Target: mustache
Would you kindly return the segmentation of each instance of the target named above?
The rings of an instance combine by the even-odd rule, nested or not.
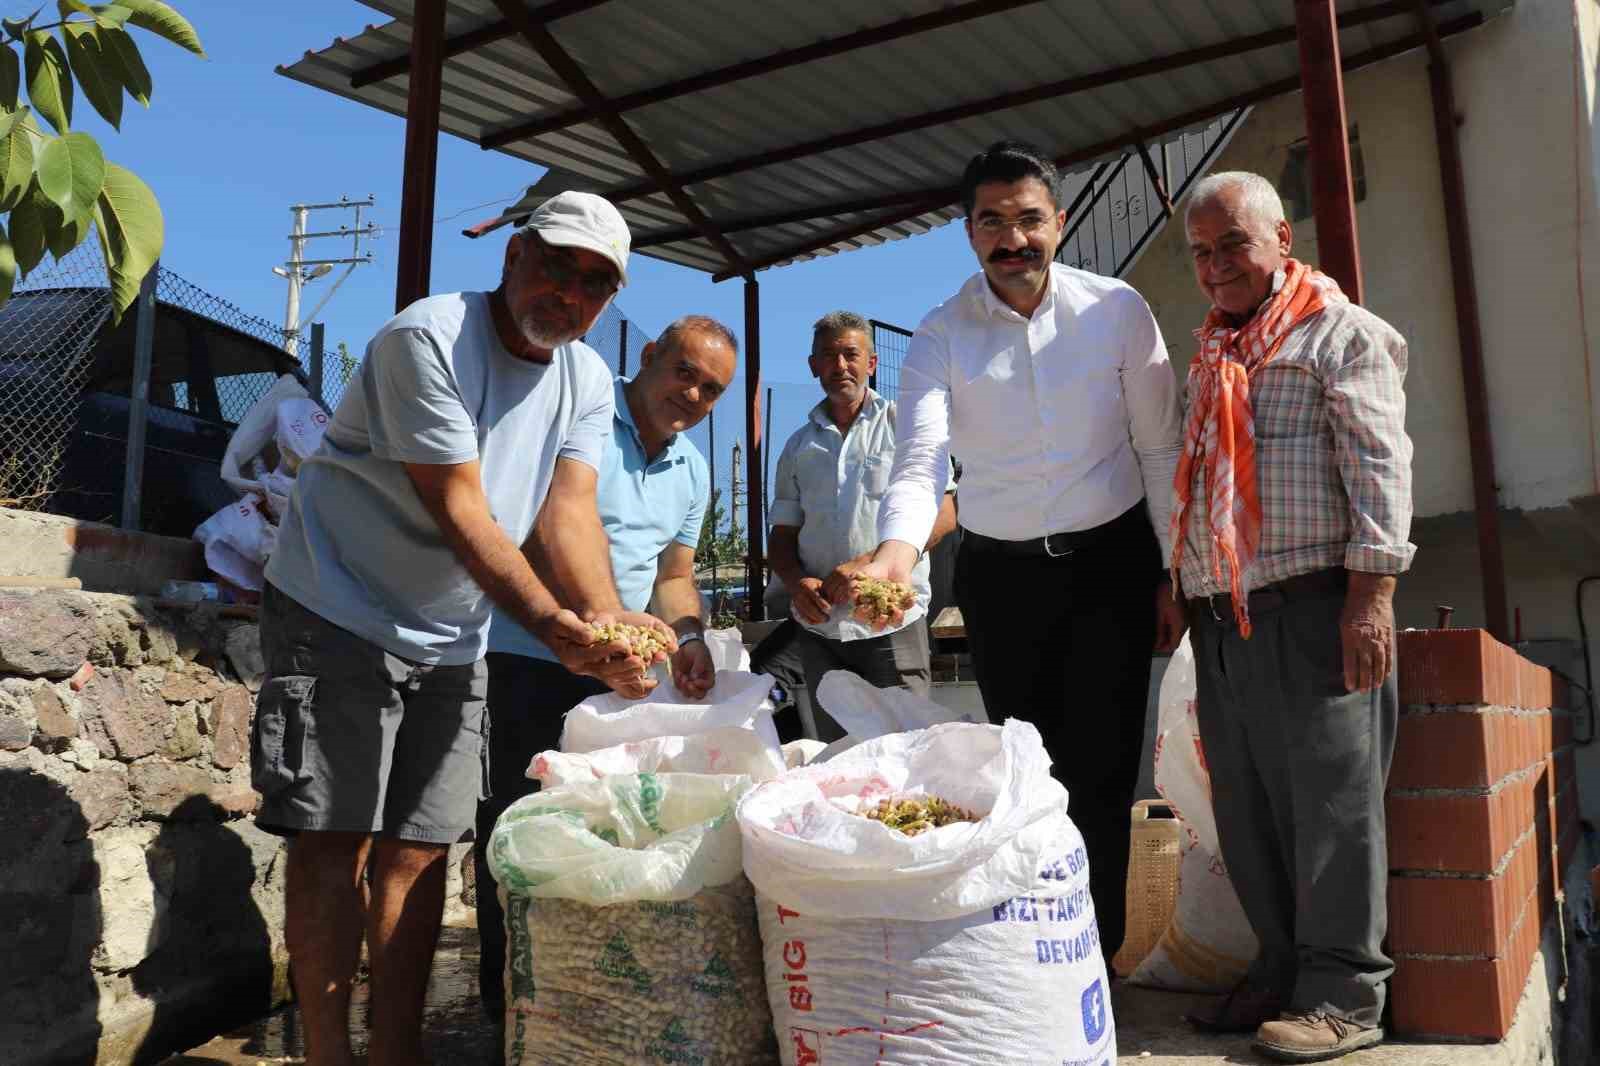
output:
[[[991,254],[988,261],[994,263],[1016,260],[1027,262],[1037,261],[1042,257],[1038,251],[1032,248],[1027,248],[1016,251],[1004,250],[997,250]]]

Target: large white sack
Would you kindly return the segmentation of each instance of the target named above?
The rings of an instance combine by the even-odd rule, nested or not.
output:
[[[584,753],[548,751],[534,755],[526,776],[539,780],[544,788],[592,780],[615,774],[660,773],[741,774],[756,782],[774,778],[786,769],[784,753],[752,729],[729,726],[687,736],[665,736],[636,741]]]
[[[1156,787],[1181,819],[1185,834],[1180,863],[1179,891],[1173,919],[1157,944],[1129,977],[1130,983],[1167,989],[1197,992],[1228,992],[1241,979],[1257,951],[1258,941],[1242,909],[1220,855],[1210,780],[1197,720],[1194,657],[1187,636],[1173,655],[1160,689],[1154,775]]]
[[[879,688],[851,671],[839,670],[826,673],[818,685],[817,698],[846,732],[846,736],[827,745],[808,761],[825,762],[867,740],[893,733],[915,730],[950,722],[974,723],[987,721],[981,708],[975,713],[954,710],[917,695],[902,687]]]
[[[748,876],[757,888],[769,997],[784,1066],[871,1066],[884,1061],[921,1066],[1015,1066],[1020,1063],[1103,1063],[1117,1060],[1107,980],[1092,903],[1082,839],[1066,814],[1066,790],[1054,780],[1036,728],[1010,720],[1003,725],[944,724],[867,741],[826,763],[807,766],[750,790],[737,808]],[[976,823],[953,824],[910,837],[854,813],[885,796],[932,794],[983,815]]]
[[[507,925],[505,1060],[508,1066],[630,1066],[651,1061],[698,1063],[702,1066],[765,1066],[776,1061],[770,1014],[763,987],[763,960],[752,890],[740,871],[739,838],[731,807],[750,782],[739,776],[647,773],[617,776],[549,789],[518,800],[499,819],[487,845],[490,869],[499,884]]]
[[[259,591],[263,588],[265,563],[276,545],[277,530],[264,514],[261,496],[251,493],[222,508],[194,529],[193,539],[203,544],[206,564],[210,570],[240,588]]]
[[[292,477],[297,474],[300,464],[320,446],[330,418],[314,400],[307,396],[284,400],[275,411],[275,438],[280,454],[279,470]]]
[[[565,717],[560,747],[565,752],[586,752],[661,736],[687,736],[717,728],[735,727],[753,730],[774,750],[780,749],[770,696],[773,681],[771,675],[719,670],[714,686],[704,698],[692,699],[666,683],[639,699],[630,699],[609,692],[578,703]]]
[[[255,470],[253,462],[276,436],[278,405],[288,400],[307,398],[309,394],[292,375],[283,374],[244,414],[229,441],[220,464],[221,479],[241,496],[254,493],[265,497],[270,511],[281,518],[289,502],[282,479],[264,480],[267,470]]]

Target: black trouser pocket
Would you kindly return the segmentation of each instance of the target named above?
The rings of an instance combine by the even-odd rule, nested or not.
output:
[[[307,723],[316,683],[314,676],[287,675],[267,679],[258,696],[252,734],[252,785],[265,799],[309,778],[304,768]]]

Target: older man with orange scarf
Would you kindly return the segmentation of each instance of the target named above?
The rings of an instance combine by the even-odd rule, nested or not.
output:
[[[1271,183],[1257,175],[1233,171],[1199,182],[1187,208],[1186,228],[1198,283],[1212,302],[1190,372],[1186,443],[1175,482],[1172,534],[1174,583],[1188,600],[1197,672],[1198,721],[1211,776],[1222,855],[1261,948],[1244,981],[1215,1012],[1190,1018],[1201,1030],[1256,1033],[1255,1050],[1286,1062],[1319,1061],[1377,1043],[1390,960],[1384,953],[1387,867],[1384,796],[1397,722],[1392,594],[1416,549],[1409,542],[1412,446],[1404,430],[1406,343],[1392,327],[1347,299],[1333,279],[1290,257],[1293,233]]]

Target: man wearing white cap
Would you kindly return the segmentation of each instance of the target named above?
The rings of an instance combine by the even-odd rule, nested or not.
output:
[[[594,351],[578,341],[626,279],[629,231],[613,205],[592,194],[565,192],[544,202],[508,242],[498,289],[427,297],[412,304],[379,330],[317,453],[303,463],[268,571],[260,626],[268,675],[258,697],[252,748],[253,783],[262,796],[258,825],[290,837],[286,888],[286,938],[305,1027],[308,1066],[353,1066],[348,1020],[350,993],[364,931],[371,975],[369,1064],[385,1066],[422,1062],[420,1035],[424,995],[442,911],[447,849],[469,831],[487,777],[484,651],[492,601],[542,640],[567,668],[637,697],[648,690],[644,663],[620,644],[590,645],[587,621],[612,619],[653,626],[674,650],[673,631],[651,617],[621,611],[594,497],[603,444],[612,432],[613,390],[608,368]]]

